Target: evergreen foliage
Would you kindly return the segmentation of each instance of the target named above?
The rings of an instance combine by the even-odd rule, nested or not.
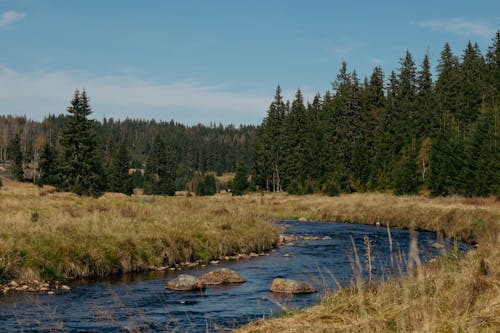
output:
[[[132,177],[129,173],[129,165],[130,161],[127,150],[124,144],[122,143],[116,153],[113,159],[111,164],[111,168],[109,176],[109,190],[113,192],[124,193],[122,194],[132,195],[134,186]]]
[[[500,171],[499,159],[498,125],[500,74],[500,32],[497,32],[484,58],[476,44],[468,43],[460,59],[454,55],[449,44],[444,45],[437,67],[437,81],[433,81],[430,58],[426,55],[418,69],[409,50],[400,61],[400,68],[390,73],[386,87],[384,87],[384,75],[380,67],[375,68],[370,78],[360,82],[355,71],[349,71],[347,64],[343,63],[332,85],[333,90],[314,97],[312,103],[305,103],[299,89],[289,109],[282,99],[279,87],[255,140],[253,177],[260,188],[275,191],[283,189],[294,195],[320,191],[332,195],[344,192],[378,190],[392,190],[397,194],[415,194],[421,189],[428,190],[435,195],[458,194],[472,196],[498,195]],[[279,172],[280,186],[274,186],[277,168]],[[278,112],[277,104],[283,108],[285,112]]]
[[[40,186],[42,186],[45,184],[57,184],[57,150],[48,143],[46,143],[43,148],[40,155],[39,170],[40,173],[36,183]]]
[[[246,168],[243,162],[240,161],[238,164],[235,177],[232,182],[232,194],[236,196],[242,195],[246,192],[249,187],[248,178],[248,173]]]
[[[16,134],[9,144],[7,148],[7,156],[12,162],[11,168],[11,172],[14,178],[18,181],[24,181],[23,160],[23,156],[19,134]]]
[[[67,117],[60,141],[61,148],[61,152],[58,165],[58,189],[64,191],[70,191],[79,195],[94,196],[100,196],[106,189],[106,182],[103,168],[101,162],[101,155],[98,148],[94,126],[94,122],[88,118],[91,113],[88,97],[85,91],[81,93],[76,90],[70,106],[67,110],[70,115]]]
[[[393,187],[395,195],[403,195],[414,194],[418,193],[419,180],[418,175],[416,159],[415,153],[409,152],[403,154],[403,155],[396,165],[393,171]]]
[[[144,194],[167,195],[171,196],[175,195],[176,164],[175,161],[175,152],[172,146],[167,147],[163,139],[158,134],[154,140],[151,153],[146,163],[144,178]]]
[[[216,179],[213,175],[209,174],[208,174],[203,177],[203,178],[198,184],[197,188],[196,189],[196,195],[201,196],[210,196],[216,194],[217,190]]]
[[[408,50],[401,59],[399,68],[386,76],[380,67],[375,67],[370,77],[361,79],[344,61],[332,83],[332,89],[316,96],[308,103],[299,88],[292,101],[285,101],[278,85],[261,126],[184,125],[173,122],[105,119],[101,122],[91,121],[87,95],[76,91],[67,115],[49,115],[40,123],[22,117],[0,116],[0,159],[10,159],[14,176],[22,181],[24,167],[39,166],[38,184],[54,184],[61,190],[96,196],[106,190],[130,193],[127,177],[134,187],[144,187],[145,193],[174,195],[176,189],[183,190],[195,175],[238,171],[233,186],[236,194],[248,190],[248,169],[251,174],[252,184],[257,190],[282,191],[299,194],[323,192],[329,195],[355,191],[393,191],[399,195],[429,190],[433,195],[458,195],[477,196],[499,195],[499,140],[498,115],[500,110],[500,31],[497,31],[484,57],[477,44],[469,42],[458,58],[449,44],[445,44],[438,60],[435,79],[427,54],[418,66]],[[127,176],[129,167],[137,170],[131,177]]]

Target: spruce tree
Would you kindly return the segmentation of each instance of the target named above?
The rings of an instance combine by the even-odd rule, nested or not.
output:
[[[19,134],[16,134],[9,144],[7,148],[7,154],[12,163],[11,168],[11,172],[14,178],[18,181],[23,181],[24,177],[23,164],[23,156]]]
[[[256,185],[263,189],[274,191],[281,191],[283,187],[282,183],[283,173],[283,165],[285,156],[284,129],[284,123],[287,107],[283,101],[281,94],[281,89],[278,84],[275,94],[273,102],[270,104],[267,115],[262,125],[257,134],[256,144],[254,148],[254,169]]]
[[[433,136],[438,132],[439,126],[439,118],[435,104],[432,77],[429,58],[427,54],[425,54],[421,67],[418,73],[416,81],[417,85],[416,110],[415,126],[416,126],[417,139],[420,140],[425,137]]]
[[[456,117],[460,111],[459,100],[460,79],[459,64],[458,58],[452,54],[450,45],[446,43],[441,53],[437,68],[439,76],[436,82],[437,106],[441,114],[449,113]]]
[[[102,194],[106,188],[106,181],[101,161],[101,155],[97,145],[96,134],[93,121],[88,118],[92,113],[87,95],[85,91],[81,93],[76,90],[70,106],[67,110],[69,114],[66,118],[65,124],[61,138],[60,143],[62,150],[60,155],[58,175],[59,180],[58,189],[64,191],[70,191],[79,195],[92,196],[96,197]]]
[[[486,76],[489,87],[489,98],[487,98],[487,103],[492,107],[497,109],[500,104],[500,30],[498,30],[494,36],[492,45],[489,48],[486,56],[487,76]]]
[[[52,147],[49,143],[46,143],[43,148],[40,154],[39,176],[37,180],[37,185],[42,186],[46,184],[53,185],[57,185],[57,172],[58,168],[57,163],[57,153],[56,149]]]
[[[460,78],[459,111],[454,115],[459,122],[465,127],[470,127],[472,123],[476,120],[479,115],[482,102],[484,97],[486,69],[484,60],[477,44],[473,45],[470,41],[463,53],[463,60],[460,66]]]
[[[394,194],[399,195],[414,194],[418,194],[419,180],[416,159],[416,155],[411,149],[407,147],[406,151],[402,155],[401,159],[397,163],[393,172],[393,184]]]
[[[217,190],[216,179],[213,175],[207,173],[199,183],[196,189],[196,194],[199,196],[210,196],[216,194]]]
[[[112,159],[110,171],[109,176],[109,185],[110,191],[114,192],[123,193],[130,196],[133,192],[133,181],[131,176],[129,173],[129,157],[127,149],[124,143],[121,143],[116,153]]]
[[[154,140],[152,150],[146,163],[144,178],[144,194],[163,195],[167,195],[171,196],[175,195],[176,164],[175,157],[175,152],[172,144],[168,149],[162,138],[158,134]]]
[[[233,195],[238,196],[243,195],[248,188],[249,184],[247,179],[248,175],[246,168],[243,162],[241,160],[238,164],[235,177],[232,182],[232,193]]]

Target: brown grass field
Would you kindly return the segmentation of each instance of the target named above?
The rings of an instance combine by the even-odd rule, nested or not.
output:
[[[417,268],[404,277],[376,284],[357,283],[325,297],[320,304],[300,312],[291,311],[277,318],[258,321],[244,326],[240,332],[500,332],[500,202],[493,198],[431,198],[415,196],[398,197],[379,193],[342,195],[334,198],[317,195],[291,196],[284,194],[252,194],[241,197],[218,195],[211,197],[157,197],[138,195],[129,197],[109,193],[97,199],[80,197],[67,193],[58,193],[30,185],[5,181],[0,193],[0,275],[5,282],[12,278],[22,281],[37,279],[71,279],[145,270],[187,261],[206,260],[232,254],[265,251],[276,245],[280,231],[269,222],[276,219],[305,217],[311,219],[352,223],[377,224],[433,231],[446,238],[455,238],[477,244],[476,248],[464,255],[452,253]]]

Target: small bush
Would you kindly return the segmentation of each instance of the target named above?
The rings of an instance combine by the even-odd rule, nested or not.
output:
[[[39,218],[39,214],[37,210],[34,210],[36,211],[31,212],[31,222],[38,222]]]

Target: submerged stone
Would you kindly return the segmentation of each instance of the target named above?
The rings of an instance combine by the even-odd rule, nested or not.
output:
[[[275,278],[271,284],[270,291],[280,293],[292,293],[290,294],[299,293],[311,293],[316,292],[312,285],[306,282],[293,280],[291,279]]]
[[[181,291],[185,291],[200,290],[205,289],[204,283],[197,278],[193,276],[184,274],[180,274],[177,278],[168,282],[165,287],[171,290]]]
[[[200,277],[200,279],[204,284],[209,285],[227,284],[234,283],[242,283],[246,282],[241,276],[240,274],[233,270],[226,268],[222,268],[210,272],[205,274]]]

